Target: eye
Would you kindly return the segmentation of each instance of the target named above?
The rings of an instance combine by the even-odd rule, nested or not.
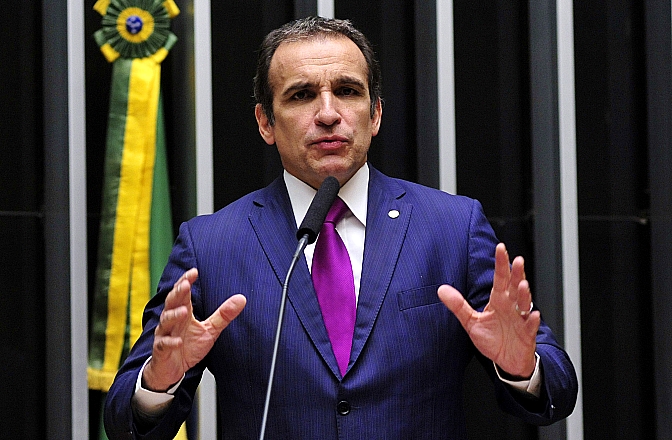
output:
[[[310,93],[306,90],[301,90],[299,91],[298,91],[292,95],[291,99],[297,101],[302,101],[310,98]]]
[[[339,95],[344,96],[355,96],[359,95],[359,92],[353,88],[349,87],[343,87],[343,88],[339,90]]]

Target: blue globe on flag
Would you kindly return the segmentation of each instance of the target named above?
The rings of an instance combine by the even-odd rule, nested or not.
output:
[[[136,15],[131,15],[133,16],[128,17],[126,21],[126,29],[130,34],[135,35],[141,31],[143,27],[143,22],[141,18]]]

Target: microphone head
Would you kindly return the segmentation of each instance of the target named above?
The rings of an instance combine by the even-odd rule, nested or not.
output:
[[[340,184],[336,178],[332,176],[328,176],[321,185],[312,201],[297,233],[297,239],[301,239],[304,235],[308,235],[308,244],[314,243],[325,220],[326,216],[338,193],[340,188]]]

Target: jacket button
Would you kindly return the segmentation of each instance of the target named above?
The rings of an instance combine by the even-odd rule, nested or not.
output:
[[[341,415],[348,415],[351,409],[351,405],[346,401],[340,401],[337,405],[337,412]]]

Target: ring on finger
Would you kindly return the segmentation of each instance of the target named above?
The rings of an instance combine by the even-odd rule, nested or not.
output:
[[[532,312],[533,308],[533,302],[531,301],[530,303],[529,310],[520,310],[520,309],[517,303],[516,302],[515,309],[516,311],[520,316],[525,317],[529,315]]]

